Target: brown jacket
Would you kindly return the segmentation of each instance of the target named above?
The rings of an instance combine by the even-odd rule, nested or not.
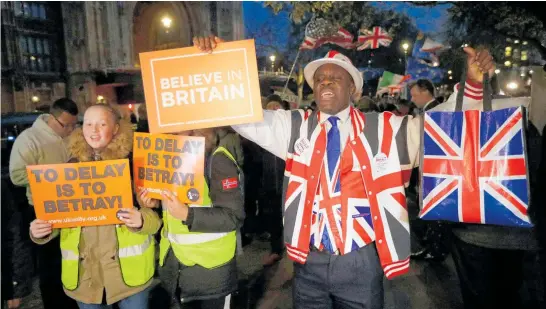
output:
[[[139,287],[130,287],[125,284],[122,277],[117,251],[118,246],[115,225],[83,227],[79,247],[80,252],[79,281],[78,287],[74,291],[64,290],[68,296],[78,301],[89,304],[100,304],[103,298],[103,294],[105,290],[107,304],[112,304],[142,291],[150,286],[152,280]],[[133,133],[130,124],[122,121],[119,132],[101,154],[101,160],[109,160],[127,158],[132,150]],[[93,154],[92,150],[85,141],[81,129],[76,129],[69,138],[69,149],[72,156],[72,161],[93,161]],[[157,214],[151,209],[144,208],[140,209],[143,217],[143,227],[139,230],[130,229],[135,233],[144,234],[155,234],[161,226],[161,221]],[[31,238],[36,244],[43,244],[60,234],[59,230],[55,230],[52,234],[42,239]]]

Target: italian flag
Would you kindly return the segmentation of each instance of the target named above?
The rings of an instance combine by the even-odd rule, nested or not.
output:
[[[411,76],[409,75],[399,75],[388,71],[384,71],[383,75],[379,80],[376,96],[380,96],[384,93],[390,93],[399,92],[405,82],[409,80]]]

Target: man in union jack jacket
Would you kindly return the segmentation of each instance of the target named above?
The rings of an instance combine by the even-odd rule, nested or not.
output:
[[[264,121],[257,123],[233,126],[238,133],[286,161],[284,185],[284,239],[288,255],[295,262],[294,308],[383,308],[383,277],[391,278],[406,273],[409,268],[410,245],[409,226],[404,187],[408,184],[412,168],[418,164],[420,141],[420,118],[398,117],[391,113],[361,113],[351,104],[359,97],[363,84],[363,77],[347,57],[336,51],[329,51],[325,57],[309,63],[304,70],[306,81],[313,89],[318,110],[264,111]],[[477,80],[483,71],[487,71],[494,65],[488,52],[481,52],[479,58],[473,50],[467,49],[473,65],[468,76],[470,80]],[[194,38],[194,46],[210,53],[221,40],[216,37]]]

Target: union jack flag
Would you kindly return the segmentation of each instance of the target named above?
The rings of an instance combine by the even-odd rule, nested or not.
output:
[[[530,227],[531,225],[527,212],[529,201],[523,122],[524,110],[520,107],[487,112],[476,110],[469,110],[462,112],[426,112],[424,122],[424,154],[422,168],[422,209],[420,215],[422,219],[524,227]]]
[[[383,28],[376,26],[371,31],[366,29],[362,30],[361,28],[358,38],[358,45],[357,50],[370,49],[376,49],[382,46],[386,47],[390,45],[393,39]]]

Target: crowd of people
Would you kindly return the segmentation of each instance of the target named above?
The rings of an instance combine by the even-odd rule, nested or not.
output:
[[[24,223],[9,192],[2,190],[2,208],[11,209],[8,232],[14,245],[7,247],[13,257],[2,276],[3,297],[9,308],[19,308],[22,298],[31,292],[32,271],[28,236],[39,252],[36,258],[43,308],[106,308],[116,303],[119,308],[149,308],[152,279],[159,279],[160,301],[154,301],[155,307],[227,308],[237,287],[236,253],[256,238],[269,241],[272,249],[263,259],[264,268],[273,265],[286,256],[294,261],[293,308],[384,308],[383,280],[408,273],[411,258],[441,262],[451,253],[458,273],[465,308],[525,307],[518,292],[524,281],[523,266],[530,256],[541,262],[541,241],[533,229],[461,224],[455,226],[433,221],[422,224],[420,231],[390,228],[398,224],[404,227],[417,210],[419,155],[421,148],[421,115],[445,101],[435,97],[433,83],[421,79],[410,86],[412,103],[389,95],[359,107],[362,75],[345,55],[334,51],[306,65],[304,75],[314,92],[315,102],[301,109],[289,111],[289,104],[274,94],[264,99],[264,121],[256,123],[237,125],[230,128],[210,128],[174,133],[206,138],[204,205],[191,207],[177,199],[172,192],[164,191],[160,200],[151,198],[146,189],[133,192],[135,205],[118,216],[124,224],[56,229],[40,218]],[[129,121],[122,118],[116,108],[105,104],[94,105],[85,110],[82,125],[78,126],[78,107],[69,99],[60,99],[53,104],[49,113],[39,117],[33,126],[18,135],[10,157],[10,177],[13,184],[27,188],[28,207],[34,207],[26,167],[30,165],[96,161],[131,158],[133,130]],[[494,62],[487,50],[478,52],[465,47],[468,59],[468,82],[464,90],[466,103],[482,103],[475,96],[467,96],[467,91],[481,93],[482,74],[493,74]],[[398,217],[386,218],[385,209],[395,206],[377,197],[385,185],[405,198]],[[222,41],[216,37],[194,38],[195,47],[210,53]],[[146,109],[139,109],[138,132],[147,132]],[[416,232],[422,245],[419,251],[410,252],[410,234]],[[533,203],[544,203],[543,194],[535,189]],[[351,204],[355,200],[367,200],[368,208]],[[387,167],[374,158],[385,156]],[[545,300],[541,295],[530,309]],[[534,218],[538,223],[541,212],[537,210]],[[537,171],[546,168],[543,160]],[[378,184],[381,177],[390,180]]]

